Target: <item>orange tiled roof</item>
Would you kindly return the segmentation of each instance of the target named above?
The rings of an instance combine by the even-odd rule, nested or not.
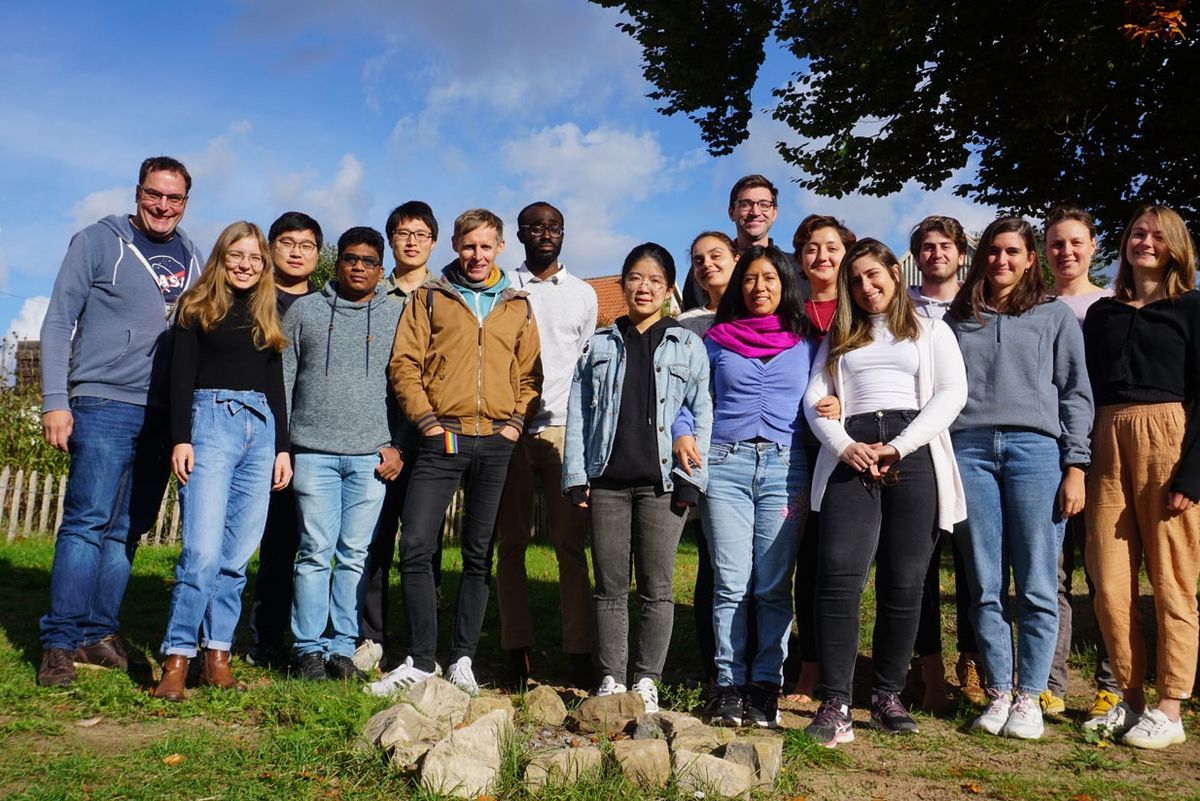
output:
[[[626,307],[623,296],[619,275],[586,278],[585,281],[590,284],[596,293],[598,302],[598,327],[610,325],[618,317],[626,313]]]

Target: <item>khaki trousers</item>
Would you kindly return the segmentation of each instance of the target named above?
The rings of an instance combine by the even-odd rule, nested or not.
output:
[[[563,651],[569,654],[592,653],[594,645],[595,617],[586,553],[587,523],[586,511],[573,505],[560,492],[565,427],[550,427],[537,433],[524,433],[514,448],[498,518],[497,590],[501,625],[501,645],[506,650],[531,647],[534,642],[534,630],[524,552],[532,537],[534,476],[539,476],[546,505],[549,539],[555,550],[558,566]],[[540,620],[539,625],[544,632],[548,620]]]
[[[1095,611],[1107,647],[1115,679],[1123,689],[1142,685],[1147,670],[1139,604],[1138,573],[1143,560],[1152,586],[1157,622],[1157,689],[1162,697],[1182,699],[1190,696],[1195,676],[1198,641],[1197,580],[1200,575],[1200,506],[1179,514],[1167,510],[1168,487],[1179,459],[1187,418],[1181,403],[1106,405],[1098,409],[1093,434],[1093,461],[1087,481],[1086,523],[1087,533],[1086,564],[1096,586]]]

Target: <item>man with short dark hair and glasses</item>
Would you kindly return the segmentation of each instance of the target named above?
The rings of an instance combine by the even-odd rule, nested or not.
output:
[[[394,666],[385,661],[388,638],[389,575],[394,559],[396,538],[409,478],[411,474],[419,436],[414,426],[402,413],[398,422],[401,432],[399,439],[403,468],[398,478],[389,483],[378,524],[369,549],[363,598],[360,608],[360,640],[353,658],[359,670],[367,672],[381,666],[386,670]],[[423,201],[410,200],[392,209],[385,223],[385,234],[392,251],[394,266],[390,274],[383,279],[382,289],[387,299],[403,311],[414,291],[430,277],[428,262],[438,237],[438,223],[431,207]],[[441,541],[439,537],[433,565],[435,586],[440,604],[441,568]]]
[[[254,595],[249,618],[252,642],[246,658],[249,663],[285,671],[291,664],[290,654],[284,645],[284,635],[289,629],[292,598],[293,565],[299,543],[298,523],[294,490],[290,484],[282,490],[272,492],[263,536],[259,549],[259,566],[254,585]],[[275,282],[277,307],[281,320],[296,300],[318,290],[310,278],[317,266],[321,249],[324,243],[322,230],[318,222],[308,214],[289,210],[275,220],[267,233]]]
[[[368,550],[388,485],[401,471],[396,405],[389,392],[388,367],[400,310],[386,299],[379,285],[383,272],[384,237],[373,228],[350,228],[339,238],[335,278],[320,292],[298,299],[284,317],[284,381],[289,410],[289,432],[294,451],[294,485],[299,519],[299,548],[295,564],[291,622],[298,675],[306,679],[349,679],[362,677],[352,661],[359,630],[359,592]]]
[[[154,522],[168,475],[170,447],[167,418],[171,318],[179,296],[198,277],[204,258],[178,226],[186,208],[192,180],[184,165],[172,157],[146,158],[139,172],[134,213],[109,216],[75,234],[60,267],[41,332],[44,437],[50,445],[71,454],[71,465],[50,578],[50,607],[41,621],[42,659],[37,678],[42,686],[67,686],[75,680],[74,663],[126,670],[128,662],[118,637],[119,613],[139,538]]]
[[[586,553],[587,513],[570,502],[560,491],[567,405],[575,363],[596,326],[598,306],[596,294],[589,284],[569,273],[559,260],[564,240],[564,218],[559,209],[542,200],[526,206],[518,216],[518,239],[525,249],[525,262],[507,275],[513,287],[528,293],[540,335],[543,377],[542,394],[514,448],[498,516],[496,582],[499,603],[502,647],[510,653],[509,681],[521,691],[529,677],[534,628],[525,563],[526,549],[532,535],[535,477],[540,481],[548,525],[547,538],[554,548],[558,567],[562,647],[569,659],[572,683],[589,691],[595,682],[590,660],[594,645],[594,611]]]

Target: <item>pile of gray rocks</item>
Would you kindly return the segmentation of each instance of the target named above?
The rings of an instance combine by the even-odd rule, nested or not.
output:
[[[516,725],[516,711],[509,696],[471,697],[441,678],[434,677],[415,685],[397,696],[397,703],[372,717],[365,726],[361,746],[383,748],[395,768],[408,773],[426,790],[469,799],[492,793],[511,739],[522,738],[522,750],[533,753],[524,769],[524,780],[530,789],[571,784],[604,768],[606,760],[636,784],[648,789],[664,787],[673,777],[680,790],[701,797],[737,797],[754,788],[771,788],[782,764],[782,739],[776,736],[738,736],[734,730],[708,726],[692,715],[666,711],[648,714],[640,697],[635,692],[585,700],[569,713],[558,691],[548,686],[539,686],[524,695],[520,729]]]

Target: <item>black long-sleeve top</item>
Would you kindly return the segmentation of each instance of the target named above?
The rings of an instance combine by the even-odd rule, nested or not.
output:
[[[1200,292],[1188,291],[1175,300],[1164,299],[1138,308],[1111,298],[1103,298],[1089,308],[1083,327],[1087,366],[1097,407],[1116,404],[1182,402],[1187,410],[1187,424],[1179,462],[1169,489],[1182,494],[1194,501],[1200,501],[1200,418],[1195,408],[1200,382]],[[1169,443],[1150,443],[1154,447],[1164,447]]]
[[[259,350],[253,342],[252,319],[248,309],[249,292],[236,292],[225,317],[206,333],[196,324],[186,327],[175,324],[170,387],[171,401],[170,418],[172,443],[191,443],[193,393],[195,389],[221,389],[258,391],[265,395],[275,421],[275,444],[277,453],[287,452],[290,448],[283,382],[282,358],[280,352],[273,349]]]

